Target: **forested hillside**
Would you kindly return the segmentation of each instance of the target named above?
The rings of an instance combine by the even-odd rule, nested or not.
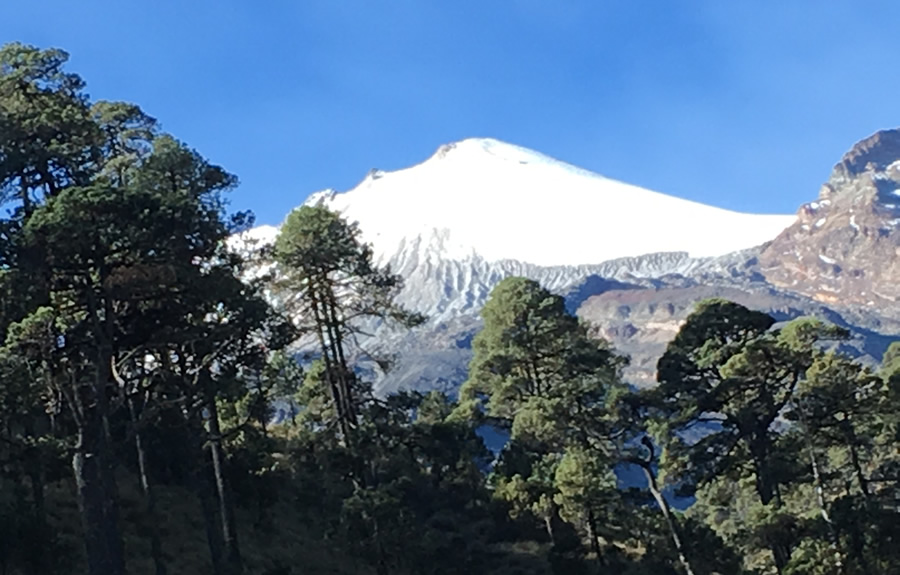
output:
[[[473,340],[473,359],[459,397],[403,392],[380,398],[354,363],[367,352],[358,341],[371,324],[412,331],[427,318],[396,303],[403,281],[389,269],[377,266],[356,225],[323,206],[304,206],[289,214],[274,244],[250,256],[234,253],[228,240],[254,223],[250,213],[230,210],[226,198],[238,179],[174,137],[135,104],[90,100],[83,79],[66,69],[67,53],[12,44],[0,48],[0,456],[0,574],[377,574],[731,574],[893,575],[900,559],[900,342],[891,346],[876,370],[832,350],[848,333],[814,318],[802,318],[778,325],[772,317],[723,299],[704,300],[688,317],[658,363],[656,386],[638,390],[622,377],[629,360],[568,311],[564,299],[531,280],[515,277],[499,282],[482,310],[483,328]],[[487,450],[481,436],[492,428],[510,439],[498,454]],[[642,486],[625,485],[617,475],[627,468],[641,473]],[[676,493],[695,501],[686,510],[673,507]],[[391,356],[370,357],[389,371]]]

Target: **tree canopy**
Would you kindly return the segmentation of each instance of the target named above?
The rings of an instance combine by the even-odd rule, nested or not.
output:
[[[367,365],[388,372],[396,349],[370,349],[372,331],[416,329],[428,319],[404,306],[403,278],[377,262],[355,223],[322,205],[304,205],[288,215],[273,246],[259,249],[252,258],[233,249],[234,236],[253,225],[252,213],[230,210],[227,198],[238,178],[172,135],[134,103],[91,100],[81,77],[67,69],[67,53],[15,43],[0,48],[0,360],[0,574],[88,573],[94,575],[210,573],[215,575],[308,573],[400,575],[427,573],[690,575],[734,574],[891,575],[900,563],[897,499],[900,491],[900,342],[889,346],[880,366],[865,365],[839,351],[847,332],[813,317],[783,322],[732,302],[712,299],[698,304],[659,359],[656,387],[636,389],[623,378],[628,360],[567,309],[561,296],[526,278],[508,277],[497,284],[483,309],[467,377],[456,398],[440,392],[379,394]],[[487,430],[508,437],[499,453],[489,452],[482,438]],[[676,505],[675,494],[690,495],[692,506]]]

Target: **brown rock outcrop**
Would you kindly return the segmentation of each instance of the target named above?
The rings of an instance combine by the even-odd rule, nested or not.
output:
[[[900,317],[900,190],[900,129],[879,132],[855,145],[834,168],[828,181],[822,186],[818,200],[800,207],[798,221],[779,235],[759,256],[759,270],[769,283],[781,288],[803,294],[828,304],[880,309],[890,317]]]

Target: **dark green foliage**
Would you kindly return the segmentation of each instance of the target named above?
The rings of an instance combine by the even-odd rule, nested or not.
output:
[[[458,404],[439,392],[379,396],[356,368],[363,359],[389,370],[392,352],[367,353],[366,332],[389,325],[413,328],[425,318],[397,304],[402,278],[376,265],[355,224],[321,206],[304,206],[289,215],[274,246],[251,262],[229,249],[230,236],[253,223],[250,213],[227,213],[225,196],[238,179],[165,132],[133,103],[90,101],[82,78],[65,70],[66,53],[13,44],[0,48],[0,279],[0,573],[14,575],[69,573],[239,574],[567,574],[684,575],[752,573],[890,575],[900,562],[897,502],[900,498],[900,344],[891,345],[876,372],[824,347],[846,333],[809,317],[776,327],[773,318],[724,300],[710,300],[697,307],[659,361],[659,387],[637,393],[620,378],[626,361],[566,310],[563,299],[524,277],[500,281],[483,310],[484,328],[473,341],[474,355]],[[503,428],[512,438],[495,458],[475,431],[481,424]],[[667,495],[674,487],[693,492],[697,501],[686,513],[672,509]],[[625,464],[639,469],[647,484],[622,488],[615,473]],[[246,272],[273,260],[277,268],[268,276]],[[298,349],[315,351],[303,367],[297,361]]]

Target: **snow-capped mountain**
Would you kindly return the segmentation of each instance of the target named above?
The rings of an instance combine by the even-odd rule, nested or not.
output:
[[[517,274],[531,277],[556,290],[596,273],[607,277],[653,277],[667,273],[686,273],[712,258],[762,244],[796,221],[796,216],[743,214],[689,201],[612,180],[527,149],[491,139],[469,139],[441,146],[429,159],[415,166],[394,172],[371,171],[359,185],[346,192],[324,191],[311,195],[307,204],[322,203],[360,225],[364,240],[371,243],[380,264],[388,264],[407,279],[404,302],[441,321],[481,306],[493,286],[504,277]]]
[[[755,246],[771,239],[794,221],[795,216],[757,215],[739,213],[669,196],[609,179],[551,158],[540,153],[492,139],[469,139],[441,146],[432,157],[413,167],[393,172],[371,171],[357,187],[344,193],[321,192],[310,197],[310,203],[321,201],[359,223],[366,240],[372,243],[378,254],[388,258],[417,256],[425,261],[436,259],[463,261],[476,255],[489,262],[511,260],[542,266],[570,266],[596,264],[615,259],[659,252],[685,252],[694,257],[716,256]]]
[[[805,283],[777,275],[806,273],[792,260],[776,254],[817,252],[809,257],[825,263],[825,243],[806,246],[811,209],[822,210],[827,201],[802,207],[798,215],[759,215],[734,212],[661,194],[606,178],[530,150],[490,139],[470,139],[440,147],[431,157],[416,166],[392,172],[372,170],[357,187],[345,192],[327,190],[310,195],[306,204],[325,204],[359,225],[364,241],[372,244],[378,264],[388,264],[406,280],[400,302],[429,316],[429,323],[412,333],[379,330],[368,349],[397,352],[400,360],[387,376],[377,377],[377,389],[384,393],[401,388],[454,390],[465,378],[472,336],[481,324],[477,314],[494,285],[506,276],[526,276],[567,297],[569,308],[591,323],[618,348],[633,356],[629,380],[640,385],[652,384],[656,358],[697,300],[712,296],[728,297],[785,319],[811,313],[854,330],[860,337],[852,346],[859,353],[875,359],[891,336],[900,332],[900,318],[874,307],[843,305],[805,289]],[[875,206],[881,215],[885,193],[855,195],[850,209],[829,191],[834,200],[827,225],[839,227],[834,244],[864,254],[878,254],[883,265],[900,253],[896,235],[882,229],[865,219],[873,233],[858,234],[865,206]],[[842,163],[850,166],[829,181],[834,189],[885,188],[895,184],[894,171],[900,150],[864,140]],[[865,277],[887,293],[880,264],[859,256],[851,278]],[[243,234],[235,246],[269,243],[277,235],[277,228],[264,226]],[[875,152],[885,156],[876,167],[871,161]],[[861,237],[878,238],[878,250]],[[872,141],[894,141],[893,132]],[[846,164],[858,156],[864,167]]]

